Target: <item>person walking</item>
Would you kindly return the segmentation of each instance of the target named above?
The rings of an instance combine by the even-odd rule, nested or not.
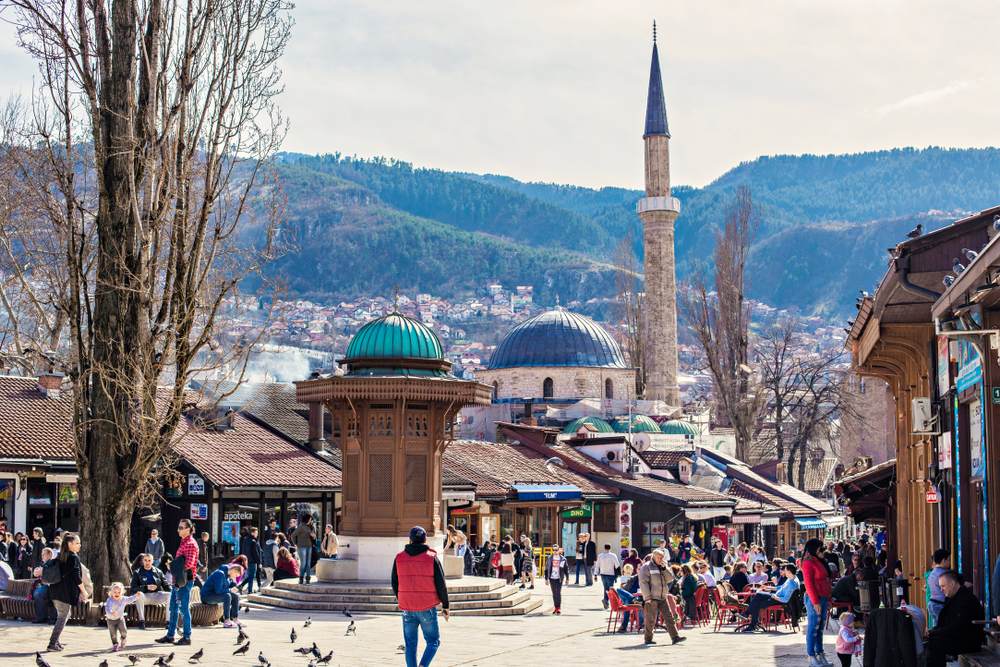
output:
[[[58,559],[58,565],[60,576],[60,581],[49,586],[48,595],[57,612],[57,618],[50,637],[47,650],[57,652],[64,648],[59,641],[62,632],[74,607],[81,602],[86,601],[89,597],[84,585],[81,560],[78,555],[81,547],[81,542],[79,536],[73,533],[67,533],[64,537],[61,552]]]
[[[535,589],[535,579],[534,552],[533,545],[530,538],[524,537],[522,543],[521,551],[522,555],[521,572],[521,578],[522,582],[520,588],[524,589],[530,581],[530,589]]]
[[[557,615],[561,614],[561,593],[563,582],[563,578],[568,569],[568,563],[557,543],[553,543],[552,548],[552,556],[546,561],[544,569],[544,576],[545,582],[550,588],[552,593],[554,609],[553,613]]]
[[[593,569],[597,559],[597,549],[596,544],[591,539],[591,535],[586,532],[584,544],[584,557],[586,581],[586,586],[593,586]]]
[[[144,553],[139,556],[140,566],[135,570],[129,587],[132,594],[143,592],[142,597],[137,598],[134,603],[139,620],[139,629],[146,630],[145,613],[145,604],[164,604],[169,605],[170,599],[170,587],[165,578],[162,571],[153,565],[152,554]]]
[[[203,578],[207,578],[209,565],[210,543],[210,536],[208,532],[202,532],[198,541],[199,553],[199,563],[198,572]]]
[[[105,603],[105,618],[112,642],[112,651],[116,652],[126,648],[127,638],[127,626],[125,618],[125,609],[127,605],[134,602],[144,595],[141,591],[131,596],[124,596],[124,584],[115,581],[110,587],[110,594]]]
[[[604,591],[603,594],[603,605],[605,609],[609,608],[608,590],[613,587],[621,567],[617,555],[611,552],[611,544],[605,544],[603,552],[598,557],[596,563],[596,572],[600,575]]]
[[[327,558],[338,559],[339,541],[337,535],[334,533],[332,525],[329,524],[325,526],[325,532],[321,544],[321,551],[324,557]]]
[[[829,667],[833,664],[825,656],[822,644],[822,637],[827,620],[829,601],[831,596],[830,571],[824,557],[826,548],[821,539],[813,538],[806,542],[804,548],[805,554],[801,561],[801,569],[806,592],[805,603],[807,610],[807,625],[806,642],[811,667]]]
[[[169,622],[166,636],[154,640],[159,644],[174,644],[179,620],[183,620],[183,635],[176,645],[191,645],[191,624],[190,597],[198,561],[198,546],[192,534],[194,527],[190,519],[180,519],[177,530],[181,541],[171,562],[172,586],[169,604]]]
[[[153,558],[153,566],[159,568],[165,551],[165,545],[160,537],[157,529],[152,529],[145,548],[145,552],[151,554]]]
[[[644,629],[644,644],[655,644],[653,634],[658,614],[662,616],[663,623],[674,645],[686,639],[678,634],[673,613],[668,605],[669,588],[674,579],[672,572],[665,562],[665,552],[659,548],[652,552],[650,560],[643,564],[639,571],[639,589],[643,597]]]
[[[581,533],[578,537],[578,541],[576,545],[575,568],[575,578],[574,585],[579,586],[580,574],[582,568],[586,567],[585,563],[586,557],[586,533]]]
[[[410,542],[395,558],[391,574],[392,589],[402,613],[406,667],[429,667],[440,645],[440,638],[436,607],[441,604],[446,621],[450,618],[448,594],[442,565],[435,552],[426,545],[427,537],[426,531],[421,526],[414,526],[409,533]],[[426,646],[419,663],[417,662],[418,630],[422,632]]]
[[[262,566],[265,575],[265,579],[261,586],[262,587],[270,586],[274,580],[274,574],[276,567],[276,555],[279,548],[275,541],[275,537],[277,533],[270,536],[262,549]]]
[[[311,583],[312,553],[316,538],[313,526],[313,515],[303,514],[299,524],[291,535],[290,540],[295,547],[299,558],[299,585],[306,585]]]
[[[255,525],[249,528],[247,536],[243,539],[242,553],[247,559],[247,575],[245,579],[238,587],[239,592],[242,593],[244,584],[248,587],[248,594],[252,594],[254,585],[257,581],[258,572],[262,564],[263,555],[262,548],[258,539],[258,529]]]
[[[709,564],[712,569],[712,575],[715,580],[719,580],[723,578],[725,574],[726,559],[728,555],[727,551],[720,538],[715,538],[709,556]]]

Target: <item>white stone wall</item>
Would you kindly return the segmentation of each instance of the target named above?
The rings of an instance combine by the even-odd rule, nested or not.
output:
[[[624,400],[635,398],[635,371],[631,369],[590,368],[582,367],[521,367],[514,368],[476,371],[476,380],[489,385],[497,382],[497,398],[521,398],[526,397],[539,398],[543,397],[543,383],[546,378],[553,379],[553,397],[605,398],[605,380],[612,379],[614,398]]]

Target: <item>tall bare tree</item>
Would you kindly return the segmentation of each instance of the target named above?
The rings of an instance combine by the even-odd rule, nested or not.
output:
[[[754,454],[755,462],[783,460],[786,454],[785,445],[789,423],[789,402],[798,385],[797,365],[794,352],[799,330],[797,322],[792,317],[778,317],[767,322],[752,342],[755,361],[760,377],[761,388],[768,393],[769,415],[774,427],[774,439],[767,439]]]
[[[646,383],[647,353],[646,323],[644,317],[644,286],[639,264],[634,248],[634,239],[631,228],[614,249],[612,261],[615,268],[615,279],[616,299],[613,305],[613,317],[619,326],[629,364],[636,369],[636,379],[635,396],[643,395]]]
[[[21,301],[35,308],[37,318],[65,326],[66,346],[55,360],[70,379],[85,556],[97,588],[128,574],[131,519],[136,508],[155,486],[157,465],[169,458],[172,440],[187,403],[186,383],[207,366],[225,365],[224,327],[240,306],[238,284],[282,251],[283,198],[270,163],[286,130],[273,98],[281,91],[278,64],[290,34],[290,4],[284,0],[98,0],[68,4],[62,0],[8,0],[3,16],[17,28],[20,45],[40,63],[40,93],[11,127],[3,157],[21,177],[32,217],[7,233],[3,271],[23,292]],[[55,261],[51,276],[39,280],[27,272],[44,261]],[[234,345],[228,351],[236,360],[244,350]]]
[[[737,459],[748,460],[750,444],[754,438],[767,402],[767,392],[760,386],[758,377],[750,367],[750,308],[745,295],[748,288],[747,263],[750,251],[763,218],[762,207],[753,200],[750,187],[740,185],[726,205],[724,225],[715,232],[714,263],[714,277],[710,275],[711,268],[704,261],[697,261],[690,283],[681,295],[682,314],[704,351],[708,369],[713,379],[715,400],[728,419],[735,431]]]

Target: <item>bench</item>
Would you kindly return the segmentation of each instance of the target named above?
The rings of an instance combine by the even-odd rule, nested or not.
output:
[[[190,607],[192,620],[192,626],[205,627],[217,624],[221,621],[223,612],[221,604],[207,604],[201,602],[199,587],[193,587],[191,593]],[[144,608],[145,619],[147,626],[166,627],[169,619],[168,608],[166,604],[146,604]],[[137,627],[139,622],[137,610],[134,603],[126,606],[126,621],[129,627]],[[105,601],[109,594],[108,587],[105,587]],[[103,603],[101,609],[101,617],[103,620]]]
[[[9,580],[5,591],[0,597],[0,613],[5,619],[12,620],[20,619],[26,621],[35,620],[35,610],[32,595],[35,579],[21,579],[19,580]],[[96,622],[93,612],[90,600],[74,606],[69,620],[93,626]]]
[[[1000,667],[1000,655],[988,649],[985,649],[979,652],[963,654],[959,655],[959,663],[960,667]]]

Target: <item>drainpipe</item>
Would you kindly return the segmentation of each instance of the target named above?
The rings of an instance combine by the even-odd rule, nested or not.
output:
[[[899,283],[904,290],[918,296],[922,296],[935,301],[942,295],[931,290],[913,284],[908,280],[910,256],[906,257],[901,257],[896,260],[896,265]]]

